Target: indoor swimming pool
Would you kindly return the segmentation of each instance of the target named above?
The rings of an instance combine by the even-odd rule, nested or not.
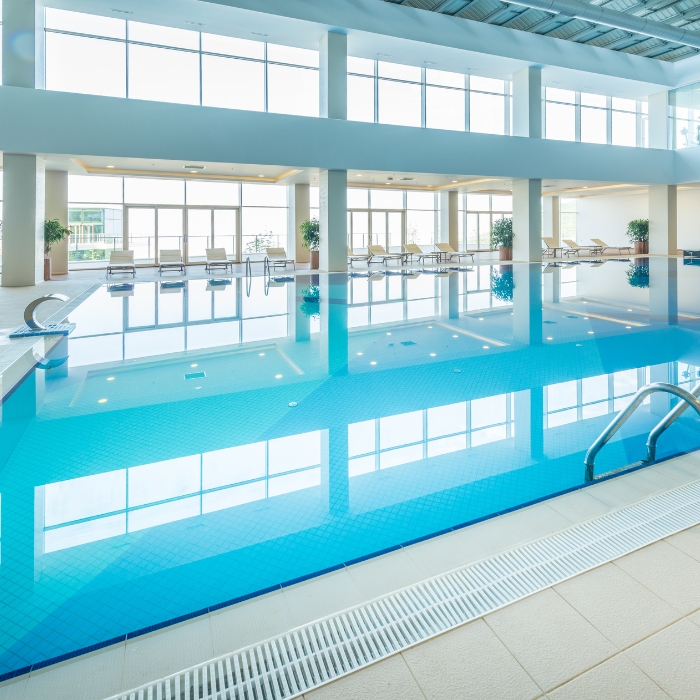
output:
[[[662,257],[415,269],[354,270],[350,275],[279,274],[274,277],[113,281],[97,285],[67,317],[76,327],[68,339],[46,341],[47,358],[14,387],[4,380],[0,435],[0,578],[0,676],[5,678],[266,592],[585,485],[584,457],[589,446],[637,390],[651,381],[670,382],[691,390],[700,379],[700,268]],[[651,396],[596,458],[597,475],[643,460],[647,434],[674,405],[668,394]],[[700,422],[689,410],[659,440],[658,459],[700,448]]]

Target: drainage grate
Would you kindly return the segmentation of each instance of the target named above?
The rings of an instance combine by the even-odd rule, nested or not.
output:
[[[279,636],[113,697],[108,700],[279,700],[296,697],[305,692],[495,610],[700,522],[700,480],[529,544],[411,586],[357,607],[300,627]]]

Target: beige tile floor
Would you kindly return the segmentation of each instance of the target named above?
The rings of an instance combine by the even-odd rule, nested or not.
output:
[[[700,525],[546,590],[306,695],[306,699],[399,698],[595,698],[700,698],[700,652],[695,661],[686,649],[682,656],[666,651],[687,643],[700,648]],[[38,671],[0,686],[0,700],[98,700],[289,630],[294,627],[505,550],[700,478],[700,456],[697,452],[400,550],[94,653]]]

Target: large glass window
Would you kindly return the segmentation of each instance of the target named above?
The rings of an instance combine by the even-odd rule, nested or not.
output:
[[[546,88],[545,117],[546,138],[559,140],[576,141],[576,97],[575,92],[566,90],[551,88]]]
[[[632,146],[637,146],[637,112],[635,100],[632,100],[612,97],[612,141],[613,145]]]
[[[317,117],[319,112],[318,51],[284,46],[180,29],[46,8],[46,89],[236,109],[264,111]]]
[[[476,194],[460,195],[466,198],[466,217],[463,223],[467,230],[461,232],[461,238],[466,241],[465,250],[490,250],[490,232],[494,221],[507,217],[512,217],[512,196],[508,195]]]

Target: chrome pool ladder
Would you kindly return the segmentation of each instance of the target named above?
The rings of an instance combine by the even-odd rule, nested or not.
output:
[[[654,460],[656,456],[656,445],[661,434],[675,422],[685,411],[688,407],[692,407],[700,417],[700,402],[697,397],[700,396],[700,383],[696,385],[691,392],[668,383],[655,382],[645,385],[634,395],[629,405],[616,416],[587,451],[584,461],[585,467],[585,481],[590,482],[611,474],[613,470],[602,475],[594,476],[594,464],[597,454],[631,416],[637,408],[649,395],[659,392],[670,393],[682,399],[650,432],[647,441],[647,457],[639,463],[648,463]]]

